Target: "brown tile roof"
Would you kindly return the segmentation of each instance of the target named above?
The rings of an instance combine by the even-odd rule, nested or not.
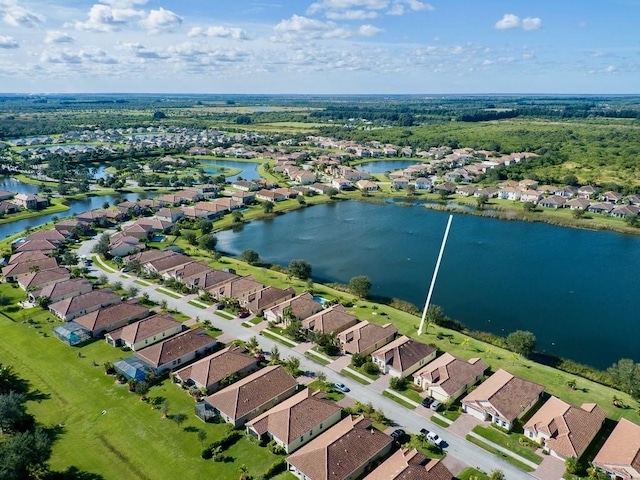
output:
[[[432,386],[439,386],[446,394],[451,395],[457,392],[464,386],[476,378],[486,370],[488,366],[483,360],[476,358],[466,361],[459,359],[448,353],[445,353],[415,373],[413,377],[422,377],[426,383]]]
[[[239,276],[233,273],[228,272],[221,270],[215,270],[204,275],[199,281],[198,286],[203,289],[207,289],[219,286],[235,278],[238,278]]]
[[[288,391],[297,385],[296,380],[279,365],[266,367],[207,397],[205,401],[234,420],[241,418],[257,408],[266,404],[276,397]]]
[[[635,479],[640,478],[640,426],[622,417],[611,434],[596,455],[593,461],[594,465],[605,468],[611,472],[611,466],[617,466],[615,473],[623,478],[630,478],[624,475],[622,467],[629,467],[637,471],[636,476],[630,476]]]
[[[160,273],[173,269],[192,262],[192,260],[189,256],[171,251],[171,255],[167,256],[147,262],[145,265],[151,267]]]
[[[209,265],[204,262],[196,262],[194,261],[176,269],[174,272],[175,277],[178,279],[187,279],[190,277],[197,275],[201,275],[205,273],[213,270]]]
[[[169,313],[161,313],[143,319],[139,321],[123,327],[110,333],[110,337],[115,340],[123,340],[130,344],[134,344],[175,327],[182,323],[175,320]]]
[[[504,418],[511,422],[523,413],[524,408],[532,403],[544,390],[543,386],[514,376],[504,370],[500,369],[469,394],[461,401],[464,403],[470,403],[482,401],[488,401],[495,410]]]
[[[167,251],[155,250],[151,249],[143,252],[130,255],[124,258],[124,262],[125,264],[135,260],[140,262],[140,264],[144,264],[152,261],[171,256],[175,252]]]
[[[40,251],[36,250],[32,251],[19,252],[12,255],[9,260],[8,265],[11,265],[17,263],[23,263],[27,261],[31,261],[40,260],[44,259],[49,258],[46,254]]]
[[[75,291],[81,291],[88,292],[92,290],[92,285],[89,280],[82,278],[75,279],[70,279],[50,284],[39,290],[34,290],[32,294],[34,298],[41,296],[49,298],[53,297],[55,298],[59,297],[62,298]]]
[[[377,342],[393,334],[397,333],[397,328],[391,323],[381,326],[365,321],[359,323],[352,327],[340,333],[338,337],[341,343],[347,345],[352,344],[347,350],[357,352],[365,351]]]
[[[231,279],[230,281],[220,287],[218,294],[228,298],[234,298],[252,290],[257,290],[264,287],[264,285],[254,280],[252,276],[245,277],[239,277]]]
[[[74,319],[74,322],[84,327],[93,332],[105,330],[109,325],[116,324],[120,324],[142,318],[148,314],[149,310],[145,307],[139,304],[135,298],[131,300],[100,309],[81,316]]]
[[[270,432],[272,436],[282,441],[285,445],[307,433],[312,429],[325,422],[342,410],[337,404],[324,398],[321,391],[314,392],[308,388],[277,405],[247,424],[260,435]]]
[[[244,349],[237,347],[228,347],[200,360],[191,365],[177,371],[175,375],[184,382],[191,380],[197,384],[207,388],[216,384],[229,375],[248,368],[252,365],[257,366],[257,360],[255,357],[248,355]]]
[[[357,323],[357,317],[347,312],[345,307],[341,304],[337,304],[323,310],[307,318],[302,321],[302,327],[309,330],[312,330],[317,333],[328,333],[332,332],[339,333]]]
[[[107,288],[98,289],[88,293],[65,299],[61,301],[52,304],[48,307],[53,311],[55,311],[65,316],[99,305],[112,305],[120,301],[121,297]]]
[[[384,359],[385,363],[395,370],[402,372],[406,370],[428,356],[434,353],[436,349],[424,343],[418,342],[403,335],[374,352],[372,356],[377,358]]]
[[[530,418],[523,428],[530,430],[536,433],[541,432],[551,438],[546,441],[548,447],[562,457],[580,457],[601,428],[605,418],[605,412],[595,404],[584,404],[580,407],[573,406],[553,396]]]
[[[68,270],[61,267],[52,269],[29,273],[18,276],[17,281],[26,289],[31,288],[36,288],[60,281],[64,281],[70,279],[70,274]]]
[[[290,307],[294,316],[299,320],[302,320],[322,310],[322,305],[314,300],[312,294],[305,292],[289,300],[287,300],[273,307],[271,310],[276,316],[283,316],[285,309]]]
[[[169,363],[182,357],[188,353],[215,345],[216,340],[208,335],[202,328],[196,328],[177,335],[163,342],[147,347],[136,352],[135,355],[156,368]]]
[[[325,432],[287,458],[287,462],[305,475],[310,480],[343,480],[348,478],[351,474],[369,463],[389,450],[392,444],[392,438],[376,429],[370,429],[371,421],[363,418],[348,416],[329,430]]]
[[[25,238],[27,241],[40,240],[46,240],[51,242],[57,244],[63,243],[66,239],[66,237],[58,231],[54,229],[50,230],[41,230],[31,234]]]
[[[362,480],[453,480],[453,475],[441,461],[436,459],[429,459],[415,449],[400,449],[392,455]]]
[[[268,286],[255,293],[255,298],[249,302],[248,307],[250,311],[256,313],[284,300],[292,298],[295,294],[295,290],[291,287],[283,290],[272,286]]]
[[[42,271],[51,269],[58,268],[58,264],[56,259],[51,257],[47,257],[41,259],[12,264],[2,268],[2,275],[6,277],[13,277],[24,274],[30,273],[34,270]]]

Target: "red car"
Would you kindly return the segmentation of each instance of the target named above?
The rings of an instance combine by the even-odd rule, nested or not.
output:
[[[238,314],[238,317],[241,318],[247,318],[249,315],[250,317],[250,312],[247,310],[240,310]]]

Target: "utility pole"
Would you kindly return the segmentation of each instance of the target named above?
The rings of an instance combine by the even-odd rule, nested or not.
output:
[[[418,335],[422,335],[423,331],[428,308],[429,307],[437,276],[447,240],[451,224],[453,219],[453,215],[450,215],[447,224],[437,260],[435,268],[426,300],[424,307],[420,324],[418,331]]]

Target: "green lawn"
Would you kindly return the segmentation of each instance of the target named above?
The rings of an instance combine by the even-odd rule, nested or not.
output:
[[[503,459],[509,463],[526,472],[531,472],[534,470],[532,468],[525,464],[504,453],[469,435],[466,435],[466,439],[470,442],[495,455]]]
[[[195,301],[191,300],[191,301],[186,302],[193,306],[200,309],[206,309],[206,307]]]
[[[490,480],[490,477],[488,475],[481,471],[471,467],[466,467],[456,478],[460,480]]]
[[[296,344],[292,342],[270,333],[268,329],[264,329],[260,334],[283,345],[290,347],[294,347],[297,345]]]
[[[383,396],[388,398],[408,409],[416,409],[415,405],[411,404],[410,403],[405,401],[401,398],[385,390],[382,393]]]
[[[305,351],[305,356],[317,363],[325,366],[331,363],[323,358],[316,355],[315,355],[309,351],[307,351],[306,353]]]
[[[411,435],[408,444],[410,447],[415,448],[429,458],[441,459],[446,456],[446,452],[439,448],[431,444],[427,441],[421,441],[419,435]]]
[[[432,421],[432,422],[444,428],[448,428],[450,424],[442,420],[438,417],[434,415],[429,419]]]
[[[220,310],[219,310],[215,312],[217,315],[227,320],[232,320],[235,318],[234,316]]]
[[[331,384],[323,386],[322,390],[325,394],[325,398],[332,400],[336,402],[342,400],[345,396],[345,394],[333,388]],[[320,386],[320,382],[317,380],[312,381],[307,387],[313,390],[317,390],[321,389]]]
[[[12,214],[8,214],[0,218],[0,225],[10,223],[29,218],[37,217],[49,214],[60,213],[67,211],[70,208],[62,202],[62,199],[52,199],[50,206],[39,210],[22,210]]]
[[[183,296],[179,294],[173,292],[167,289],[163,288],[157,288],[156,291],[163,294],[173,298],[175,299],[179,299],[183,298]]]
[[[543,458],[535,453],[533,448],[523,446],[519,443],[519,439],[522,438],[527,439],[523,435],[512,432],[508,433],[504,433],[494,428],[477,425],[472,431],[478,434],[490,441],[510,450],[520,456],[537,464],[542,462]]]
[[[104,341],[96,341],[79,348],[69,347],[53,337],[48,323],[33,326],[0,318],[0,362],[13,366],[18,374],[30,382],[32,389],[40,391],[47,399],[29,403],[29,410],[45,425],[64,425],[63,432],[55,443],[51,465],[54,470],[63,470],[72,465],[82,470],[102,475],[106,480],[127,478],[150,479],[182,478],[187,479],[212,478],[237,479],[239,465],[246,464],[251,475],[260,476],[277,457],[243,438],[226,453],[234,460],[228,463],[216,463],[202,460],[200,456],[203,446],[197,439],[197,428],[207,432],[206,444],[222,437],[228,430],[224,424],[205,424],[193,415],[194,402],[185,392],[168,381],[151,389],[148,397],[166,399],[169,404],[169,415],[185,413],[189,419],[180,426],[169,419],[163,419],[161,413],[115,382],[113,377],[105,376],[102,364],[107,361],[115,361],[129,354],[108,346]],[[49,315],[41,311],[37,316],[41,320]]]
[[[356,375],[355,375],[348,370],[344,369],[342,369],[340,373],[345,376],[350,378],[364,385],[367,385],[371,383],[364,379]]]

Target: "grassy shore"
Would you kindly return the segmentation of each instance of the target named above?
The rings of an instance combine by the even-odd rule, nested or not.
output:
[[[8,214],[2,218],[0,218],[0,225],[6,224],[30,218],[33,218],[50,214],[59,213],[69,210],[69,208],[63,201],[63,199],[52,199],[50,202],[50,206],[40,210],[23,210],[13,214]]]

